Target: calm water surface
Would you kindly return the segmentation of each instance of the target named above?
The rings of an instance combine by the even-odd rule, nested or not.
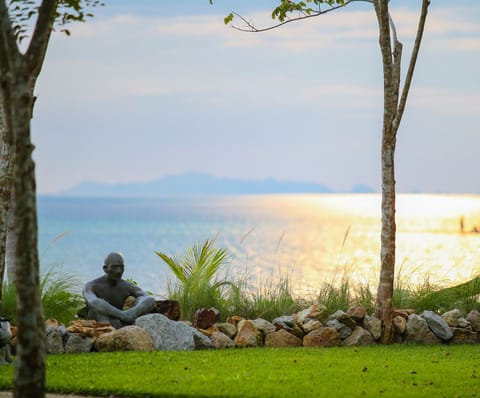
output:
[[[241,275],[246,273],[261,283],[288,271],[299,289],[306,292],[315,290],[321,282],[341,278],[344,272],[355,281],[375,285],[379,268],[380,238],[380,195],[314,195],[283,195],[142,199],[87,199],[43,197],[39,199],[39,237],[41,268],[45,270],[52,265],[59,265],[65,273],[78,275],[81,284],[101,274],[104,256],[111,251],[121,251],[127,260],[125,277],[133,278],[145,289],[161,294],[165,292],[166,282],[171,276],[166,266],[154,253],[157,249],[171,255],[179,255],[187,246],[216,236],[218,246],[228,248],[231,255],[228,272]],[[397,270],[405,280],[415,283],[421,282],[427,273],[433,282],[449,284],[466,280],[480,273],[480,233],[468,233],[475,227],[480,227],[480,195],[399,195],[397,199]],[[464,218],[464,233],[460,233],[460,217]]]

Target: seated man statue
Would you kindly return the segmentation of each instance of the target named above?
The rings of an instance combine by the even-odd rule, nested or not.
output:
[[[87,303],[87,318],[102,322],[109,322],[114,327],[118,329],[129,324],[133,324],[136,318],[142,315],[150,313],[154,308],[156,303],[154,298],[148,295],[141,289],[137,286],[122,279],[125,265],[124,259],[122,255],[118,253],[110,253],[105,259],[103,269],[106,274],[85,284],[83,291],[83,295]],[[123,306],[128,296],[132,296],[136,298],[134,305],[130,309],[123,310]]]

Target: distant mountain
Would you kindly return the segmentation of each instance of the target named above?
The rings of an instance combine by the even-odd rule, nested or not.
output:
[[[294,181],[281,181],[271,178],[263,180],[256,180],[221,178],[202,173],[187,173],[178,175],[167,176],[154,181],[117,184],[107,184],[95,182],[83,182],[58,194],[68,196],[93,197],[152,197],[170,195],[213,195],[248,194],[306,193],[334,193],[332,189],[327,186],[315,183]],[[356,185],[350,193],[359,193],[374,192],[373,188],[363,185]]]

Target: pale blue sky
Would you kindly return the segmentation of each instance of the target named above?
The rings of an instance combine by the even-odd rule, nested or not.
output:
[[[54,34],[38,85],[33,129],[39,193],[54,193],[83,181],[116,182],[145,181],[189,171],[198,171],[226,177],[263,179],[269,177],[317,182],[343,191],[360,182],[380,190],[380,148],[382,105],[382,76],[375,15],[369,4],[356,3],[340,11],[265,33],[241,33],[223,25],[223,17],[232,9],[262,24],[270,23],[270,13],[276,1],[218,0],[212,7],[207,0],[106,0],[107,6],[96,11],[97,16],[88,22],[71,26],[72,37]],[[480,3],[476,0],[449,1],[433,0],[409,102],[398,137],[397,152],[397,187],[400,192],[480,192],[479,175],[480,152]],[[391,0],[393,14],[404,49],[404,60],[409,57],[420,1]]]

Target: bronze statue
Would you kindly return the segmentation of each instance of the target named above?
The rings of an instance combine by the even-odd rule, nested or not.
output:
[[[113,327],[118,328],[134,323],[135,319],[142,315],[150,313],[156,305],[155,299],[147,294],[137,286],[122,279],[125,266],[125,262],[123,256],[119,253],[110,253],[105,259],[103,269],[106,274],[85,284],[83,291],[83,295],[87,303],[87,318],[102,322],[107,322],[111,323]],[[136,298],[135,302],[131,308],[123,310],[125,300],[131,296]]]

